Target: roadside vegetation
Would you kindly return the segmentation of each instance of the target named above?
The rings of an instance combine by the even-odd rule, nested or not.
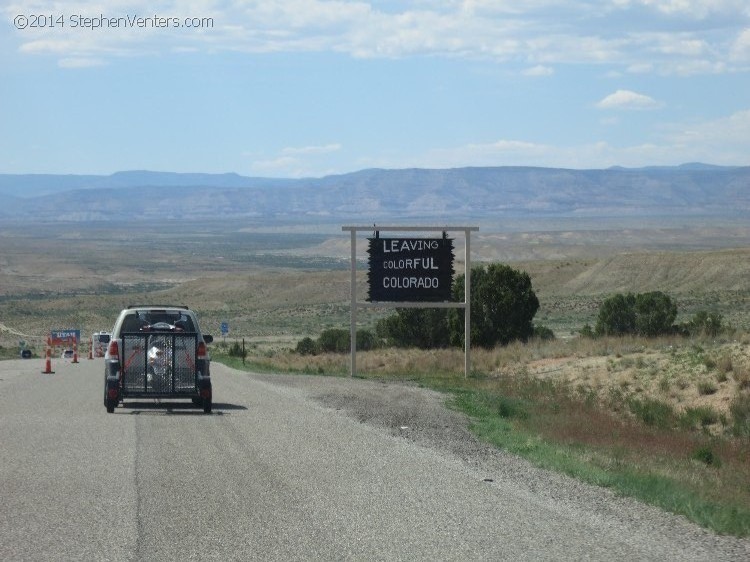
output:
[[[726,326],[720,314],[702,311],[676,325],[677,306],[666,293],[617,294],[602,301],[594,329],[586,325],[575,338],[556,339],[549,329],[533,329],[535,295],[523,277],[506,271],[491,284],[491,295],[504,295],[503,330],[513,337],[474,341],[471,376],[463,377],[463,349],[455,346],[457,323],[441,310],[402,309],[379,321],[375,331],[358,330],[357,376],[422,385],[446,393],[446,404],[467,414],[477,437],[550,470],[555,470],[682,515],[719,533],[750,537],[750,336]],[[316,339],[305,337],[294,347],[248,346],[240,357],[237,346],[217,345],[214,357],[235,367],[253,370],[347,376],[349,367],[349,330],[329,327]],[[476,307],[471,317],[491,332],[494,307]],[[520,289],[515,300],[506,294],[510,286]]]
[[[750,537],[750,336],[736,334],[730,338],[711,339],[674,336],[648,339],[632,336],[517,342],[499,348],[472,350],[472,376],[463,378],[463,350],[450,348],[432,350],[387,348],[357,353],[357,377],[417,384],[446,393],[447,404],[469,415],[472,429],[480,438],[542,466],[650,503],[686,517],[719,533]],[[246,359],[227,355],[228,346],[218,345],[213,358],[236,368],[255,371],[348,376],[349,355],[337,351],[304,356],[291,349],[248,346]]]

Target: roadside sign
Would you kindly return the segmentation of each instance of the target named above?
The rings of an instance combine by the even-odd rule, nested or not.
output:
[[[50,344],[53,346],[78,344],[80,340],[80,330],[76,329],[71,329],[69,330],[51,330],[50,335]]]
[[[450,301],[454,270],[453,265],[453,238],[382,238],[377,236],[369,239],[369,269],[369,287],[368,300],[372,302],[404,301],[421,302],[439,302]]]
[[[226,336],[229,332],[229,327],[228,322],[222,322],[220,327],[222,336]]]

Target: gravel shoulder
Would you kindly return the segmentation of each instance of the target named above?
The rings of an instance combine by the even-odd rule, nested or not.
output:
[[[498,486],[511,486],[516,490],[556,504],[561,512],[572,516],[589,518],[596,528],[629,528],[634,536],[643,535],[655,538],[668,551],[670,543],[683,552],[686,546],[698,559],[750,560],[750,540],[717,535],[690,522],[682,516],[673,515],[630,498],[617,496],[610,490],[585,484],[566,476],[537,468],[525,460],[480,442],[469,430],[470,418],[445,406],[448,396],[410,383],[373,381],[338,377],[253,374],[254,378],[272,385],[294,389],[323,408],[331,410],[387,432],[395,438],[408,440],[417,445],[460,459],[462,466],[476,478]]]

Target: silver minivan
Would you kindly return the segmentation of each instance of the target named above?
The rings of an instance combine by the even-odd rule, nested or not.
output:
[[[207,347],[213,340],[212,336],[201,332],[196,313],[186,306],[166,305],[131,305],[121,311],[114,325],[104,357],[105,368],[104,402],[107,412],[113,413],[116,407],[126,399],[189,399],[206,413],[210,413],[212,409],[212,387],[210,375],[210,358]]]

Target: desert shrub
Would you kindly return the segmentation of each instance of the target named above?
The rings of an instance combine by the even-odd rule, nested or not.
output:
[[[621,294],[617,294],[604,300],[599,309],[596,325],[594,330],[595,334],[599,336],[612,335],[617,336],[635,333],[635,296],[632,294],[625,295]]]
[[[533,331],[533,337],[539,339],[543,341],[550,341],[555,339],[555,336],[553,330],[545,326],[534,326]]]
[[[719,422],[721,418],[715,410],[709,406],[688,407],[680,416],[680,425],[686,428],[705,427]]]
[[[743,390],[750,389],[750,369],[739,365],[733,367],[733,377],[737,383],[739,389]]]
[[[307,337],[300,341],[297,346],[296,351],[302,355],[315,355],[322,352],[333,353],[348,353],[351,349],[351,343],[350,330],[331,328],[323,331],[317,341]],[[378,339],[371,331],[364,329],[359,329],[356,334],[356,340],[357,350],[364,351],[375,349],[380,345]]]
[[[528,419],[529,415],[528,408],[528,404],[524,400],[512,397],[504,396],[498,396],[496,405],[498,415],[503,418],[510,419]]]
[[[670,383],[669,379],[665,374],[659,381],[658,385],[659,389],[663,392],[668,392],[670,388]]]
[[[329,328],[322,332],[318,340],[318,346],[322,352],[326,352],[343,353],[349,351],[351,346],[350,339],[350,334],[349,330],[334,328]]]
[[[636,295],[635,309],[636,323],[636,333],[643,336],[651,337],[672,332],[674,321],[677,315],[677,306],[668,295],[660,291],[655,291]]]
[[[306,337],[299,341],[296,347],[296,352],[301,355],[317,355],[320,351],[320,347],[316,341],[309,337]]]
[[[701,446],[695,450],[691,456],[694,459],[708,466],[711,466],[717,468],[721,467],[721,462],[719,458],[713,451],[709,446]]]
[[[232,357],[239,357],[245,359],[247,356],[247,351],[242,343],[238,342],[233,342],[230,346],[228,351],[228,355]]]
[[[676,416],[673,408],[670,404],[657,400],[649,398],[638,398],[632,397],[627,400],[628,408],[637,418],[647,425],[659,428],[665,429],[673,426]]]
[[[471,344],[490,349],[498,345],[506,345],[513,341],[526,341],[534,334],[533,319],[539,307],[539,301],[532,287],[530,276],[525,272],[521,272],[503,264],[494,264],[472,268],[471,273]],[[451,309],[448,313],[448,323],[450,334],[450,340],[454,346],[464,346],[464,310]],[[456,280],[453,287],[454,300],[462,300],[464,295],[465,275],[459,275]]]
[[[725,374],[729,373],[733,371],[733,362],[730,354],[725,354],[720,357],[717,361],[717,368],[719,372]]]
[[[379,345],[378,339],[374,333],[365,329],[361,329],[356,331],[356,344],[357,350],[366,351],[376,349]]]
[[[743,393],[739,393],[733,400],[730,405],[730,413],[732,417],[732,431],[737,436],[746,437],[750,438],[750,394]]]
[[[414,308],[399,308],[393,315],[379,320],[376,326],[376,334],[389,345],[400,347],[415,347],[425,349],[430,349],[448,347],[450,343],[447,321],[447,313],[446,309]]]
[[[670,333],[673,331],[673,323],[677,315],[677,307],[669,296],[659,291],[638,294],[616,294],[604,300],[600,307],[594,332],[598,336],[605,336],[609,335],[618,336],[635,334],[647,337]]]
[[[717,312],[697,311],[690,321],[683,325],[684,331],[692,335],[704,335],[710,337],[715,337],[724,331],[723,320],[723,316]]]
[[[700,395],[711,395],[716,393],[718,389],[714,383],[710,381],[699,381],[697,384],[697,390]]]

